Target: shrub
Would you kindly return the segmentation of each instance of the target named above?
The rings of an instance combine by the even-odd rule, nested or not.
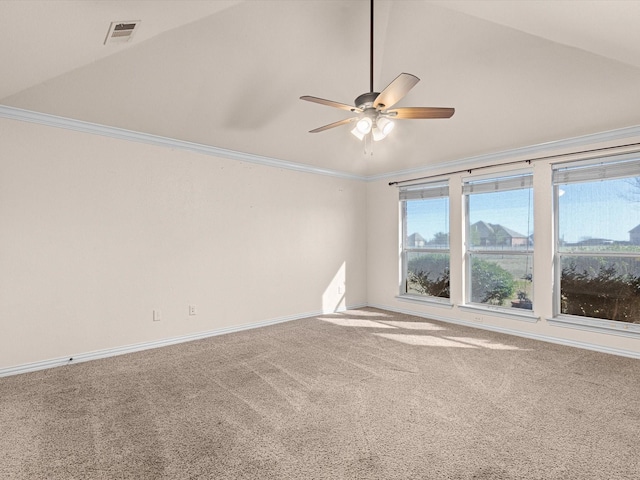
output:
[[[504,301],[513,295],[515,287],[515,283],[512,275],[497,263],[475,258],[472,263],[472,302],[485,303],[496,305],[502,305]]]
[[[449,270],[447,267],[443,272],[443,273],[433,280],[429,278],[431,272],[419,271],[415,272],[411,271],[408,274],[408,280],[419,293],[437,297],[450,298],[450,287]]]
[[[411,288],[421,294],[437,297],[450,298],[449,254],[425,254],[409,260],[407,268],[407,289]],[[432,278],[435,272],[436,277]]]
[[[615,265],[601,265],[596,272],[585,269],[580,271],[574,262],[562,269],[561,278],[561,311],[566,314],[607,319],[632,323],[640,323],[640,277],[629,273],[618,273]]]
[[[424,295],[428,295],[437,297],[450,298],[450,287],[449,254],[426,254],[412,259],[408,263],[407,286]],[[497,263],[484,260],[474,259],[472,269],[472,302],[487,303],[494,305],[500,305],[514,294],[515,282],[511,274]]]

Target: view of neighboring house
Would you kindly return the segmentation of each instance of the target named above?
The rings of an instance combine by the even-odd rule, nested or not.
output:
[[[638,225],[629,231],[629,242],[619,240],[615,240],[604,238],[600,238],[588,237],[574,243],[568,243],[565,245],[578,246],[592,246],[615,245],[624,245],[628,244],[633,245],[640,245],[640,225]]]
[[[636,245],[640,245],[640,224],[636,226],[636,227],[629,231],[630,241],[631,244]]]
[[[482,221],[478,221],[470,226],[470,238],[473,245],[480,246],[505,246],[512,247],[528,245],[529,240],[527,235],[522,234],[498,224],[493,224]]]
[[[482,221],[479,221],[471,225],[470,236],[473,245],[480,246],[500,246],[515,247],[533,245],[533,234],[528,237],[511,229],[498,224],[493,224]],[[407,236],[406,247],[425,247],[433,244],[436,240],[427,241],[421,234],[417,232]],[[446,243],[448,243],[448,235]]]
[[[413,233],[407,237],[407,247],[424,247],[427,243],[425,239],[418,233]]]
[[[610,245],[624,243],[626,242],[618,242],[614,240],[610,239],[602,238],[586,238],[577,242],[568,244],[568,245],[583,246],[595,246]]]

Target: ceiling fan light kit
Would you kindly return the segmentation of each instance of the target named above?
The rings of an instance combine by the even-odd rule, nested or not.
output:
[[[356,122],[355,126],[350,132],[360,140],[365,140],[372,138],[374,142],[384,139],[393,129],[395,125],[391,119],[423,119],[450,118],[455,112],[455,108],[441,107],[402,107],[388,110],[398,102],[421,80],[413,74],[402,73],[397,77],[380,93],[373,91],[373,28],[374,24],[373,5],[373,0],[371,0],[370,43],[370,92],[364,93],[356,98],[353,106],[312,96],[301,96],[299,99],[357,113],[357,116],[339,121],[311,130],[310,133],[318,133],[338,126]]]
[[[370,117],[366,116],[364,116],[356,123],[356,127],[353,129],[355,130],[359,133],[363,135],[367,134],[371,131],[373,123],[373,122]]]
[[[376,141],[382,140],[384,138],[393,130],[395,126],[394,122],[385,117],[380,117],[377,119],[376,126],[372,129],[373,140]]]

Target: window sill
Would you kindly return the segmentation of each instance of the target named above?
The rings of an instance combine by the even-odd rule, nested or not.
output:
[[[594,332],[616,335],[633,338],[640,338],[640,324],[637,324],[615,321],[568,315],[559,315],[555,317],[547,319],[548,324],[555,326],[572,328]]]
[[[452,308],[453,306],[448,299],[437,297],[431,297],[412,295],[405,294],[396,296],[396,299],[403,301],[414,303],[423,304],[430,306],[434,306],[446,308]]]
[[[458,307],[461,310],[477,314],[480,313],[492,315],[505,318],[533,323],[537,323],[540,319],[540,317],[535,315],[532,311],[522,311],[522,309],[516,309],[495,307],[478,304],[465,304]]]

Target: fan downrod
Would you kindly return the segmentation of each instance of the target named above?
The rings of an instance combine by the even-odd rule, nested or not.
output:
[[[355,99],[354,106],[321,98],[306,95],[299,98],[303,100],[356,113],[353,117],[341,120],[310,130],[310,133],[319,133],[343,125],[347,125],[369,118],[369,131],[357,133],[355,128],[352,133],[361,139],[370,139],[371,127],[384,128],[384,124],[390,125],[389,118],[398,119],[423,119],[450,118],[455,112],[455,108],[431,107],[403,107],[390,109],[406,95],[416,84],[420,79],[414,75],[406,73],[402,73],[383,89],[381,93],[374,91],[373,79],[374,75],[374,0],[370,0],[370,63],[369,67],[370,91],[362,94]],[[374,140],[382,140],[388,131],[381,136],[377,131],[379,139],[374,136]]]

